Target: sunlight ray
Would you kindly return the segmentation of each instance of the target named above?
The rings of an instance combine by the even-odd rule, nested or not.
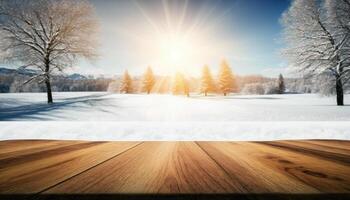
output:
[[[172,24],[169,8],[168,1],[166,0],[162,0],[162,4],[164,13],[165,14],[166,22],[166,26],[167,26],[166,30],[172,32],[173,32],[172,27],[173,29]]]
[[[152,90],[152,92],[159,93],[161,92],[161,88],[165,79],[165,77],[161,77],[161,78],[157,80]]]
[[[213,7],[212,5],[210,10],[206,10],[208,9],[206,4],[203,4],[200,9],[200,10],[197,15],[195,21],[191,27],[187,30],[186,35],[187,37],[191,37],[201,31],[197,31],[201,29],[201,27],[205,26],[208,21],[208,18],[211,17],[212,13],[214,12],[218,5],[217,2]]]
[[[212,22],[214,22],[209,24],[204,28],[204,31],[208,31],[209,32],[213,30],[217,31],[216,26],[220,25],[223,21],[226,15],[230,13],[234,7],[235,6],[230,6],[229,8],[225,9],[223,13],[217,17],[213,18]]]
[[[185,1],[182,11],[180,18],[180,20],[178,22],[176,33],[179,34],[181,32],[185,17],[186,17],[188,4],[188,0],[185,0]]]
[[[140,34],[139,34],[136,32],[129,29],[129,28],[119,26],[115,29],[124,35],[136,41],[143,42],[149,41],[148,40],[148,39]]]
[[[143,9],[141,5],[136,1],[138,0],[134,0],[132,1],[134,4],[139,10],[143,16],[147,21],[153,28],[155,32],[155,33],[159,34],[161,31],[159,27],[157,25],[151,18],[152,17],[149,17],[145,10],[146,9]]]

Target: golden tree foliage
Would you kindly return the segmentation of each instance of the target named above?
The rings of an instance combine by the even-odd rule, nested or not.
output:
[[[202,70],[201,83],[201,93],[204,93],[206,97],[207,95],[207,93],[212,92],[216,91],[215,90],[214,80],[213,80],[209,67],[206,65],[205,65]]]
[[[238,88],[236,83],[235,78],[233,74],[231,69],[226,61],[225,60],[221,63],[220,67],[218,85],[220,90],[224,95],[225,97],[228,93],[232,92],[236,92],[237,88]]]
[[[120,85],[120,92],[123,93],[132,93],[133,90],[132,85],[132,79],[129,74],[127,70],[126,70],[124,74],[123,78]]]
[[[146,94],[150,94],[150,93],[155,83],[155,78],[152,70],[150,66],[149,66],[146,71],[143,78],[142,89],[144,91],[148,93]]]

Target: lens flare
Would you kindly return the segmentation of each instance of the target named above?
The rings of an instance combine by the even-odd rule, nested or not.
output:
[[[191,56],[191,47],[193,43],[187,39],[187,40],[181,36],[175,35],[176,36],[166,37],[168,36],[163,37],[160,41],[160,47],[161,57],[162,63],[170,67],[179,67],[182,65],[186,64]]]

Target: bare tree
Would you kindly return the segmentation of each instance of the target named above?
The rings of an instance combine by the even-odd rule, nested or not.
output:
[[[1,56],[2,60],[8,62],[30,68],[35,68],[40,72],[25,82],[24,84],[33,81],[46,84],[48,103],[53,103],[52,96],[50,78],[53,73],[62,71],[73,64],[80,58],[92,58],[96,56],[95,52],[97,23],[93,8],[86,0],[77,0],[73,1],[67,0],[0,0],[0,38]]]
[[[350,33],[349,29],[350,23],[350,7],[349,0],[326,0],[322,1],[316,0],[294,0],[288,10],[282,15],[282,22],[284,26],[284,36],[288,46],[284,52],[293,67],[306,76],[310,76],[321,75],[326,73],[330,73],[334,76],[337,98],[337,105],[344,105],[343,86],[349,82],[350,74],[350,70],[349,66],[350,60]]]

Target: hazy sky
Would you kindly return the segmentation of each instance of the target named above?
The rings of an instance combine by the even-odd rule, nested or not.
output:
[[[90,0],[96,8],[96,13],[101,23],[100,58],[94,63],[79,62],[73,70],[85,74],[122,74],[126,68],[133,74],[141,74],[147,66],[151,65],[156,73],[169,74],[179,70],[192,75],[198,75],[203,65],[207,63],[215,74],[221,60],[226,58],[235,73],[241,74],[259,74],[275,76],[287,65],[279,55],[279,50],[283,45],[280,40],[281,28],[279,21],[282,12],[288,8],[291,0],[187,0],[137,0]]]

